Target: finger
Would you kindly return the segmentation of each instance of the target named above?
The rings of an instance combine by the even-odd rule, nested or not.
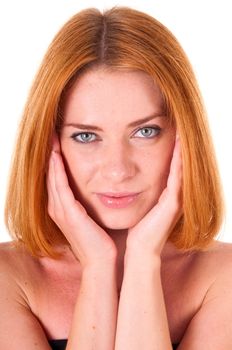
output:
[[[68,180],[63,162],[61,154],[61,150],[59,138],[56,132],[53,133],[52,141],[53,149],[51,157],[53,163],[54,171],[54,184],[55,186],[54,191],[55,193],[58,197],[59,201],[63,208],[64,209],[68,207],[65,205],[70,205],[74,204],[75,200],[74,196],[71,190],[69,185]]]
[[[179,137],[176,137],[175,147],[174,148],[172,160],[171,162],[169,175],[167,183],[168,192],[170,192],[174,194],[179,192],[181,188],[182,184],[182,161],[181,148],[180,141]]]
[[[51,168],[50,170],[51,166],[51,162],[49,159],[48,170],[48,171],[46,175],[46,181],[48,197],[48,209],[50,209],[52,209],[48,211],[50,212],[51,211],[53,212],[54,204],[54,200],[52,191],[51,186]]]
[[[63,214],[62,213],[63,209],[60,203],[60,199],[56,190],[55,183],[55,176],[54,165],[51,155],[50,157],[49,164],[49,168],[47,176],[47,181],[48,197],[49,201],[48,203],[50,211],[51,215],[52,213],[53,218],[55,218],[55,216]]]
[[[69,205],[75,204],[75,206],[79,208],[82,213],[86,214],[86,211],[82,205],[77,201],[76,201],[72,191],[70,187],[63,162],[61,152],[61,148],[59,138],[56,132],[54,131],[52,139],[53,149],[52,155],[52,159],[54,163],[54,172],[56,193],[58,194],[59,198],[64,210],[66,209],[64,208],[70,208],[65,205]]]
[[[76,200],[72,191],[69,185],[67,176],[65,170],[61,155],[56,152],[52,152],[52,157],[54,161],[54,167],[55,185],[56,193],[59,198],[59,202],[62,207],[63,213],[63,221],[57,216],[57,221],[61,222],[62,231],[69,242],[73,247],[79,251],[78,248],[79,245],[89,239],[89,241],[94,240],[92,235],[96,230],[96,224],[93,219],[89,217],[85,209],[78,200]]]
[[[55,212],[59,215],[61,215],[63,209],[61,203],[62,203],[59,195],[56,188],[56,177],[55,162],[55,158],[53,157],[53,153],[55,152],[60,154],[61,152],[60,142],[59,139],[58,134],[54,130],[52,137],[52,152],[50,156],[50,170],[49,182],[51,187],[50,188],[52,193],[53,199],[53,203]]]
[[[59,153],[55,152],[52,152],[52,158],[54,162],[55,184],[55,189],[64,212],[68,212],[67,211],[71,214],[73,213],[75,217],[76,215],[76,208],[78,207],[82,213],[86,213],[85,209],[84,209],[78,201],[76,201],[73,193],[70,187],[63,162],[62,157]]]
[[[56,132],[54,131],[52,138],[52,147],[53,151],[60,153],[61,153],[61,150],[59,138]]]

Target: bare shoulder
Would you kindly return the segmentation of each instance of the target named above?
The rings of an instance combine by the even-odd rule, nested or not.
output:
[[[182,268],[181,271],[184,277],[184,280],[194,291],[196,286],[201,294],[202,300],[206,300],[206,296],[208,296],[213,287],[218,286],[217,288],[223,290],[226,285],[232,285],[232,244],[224,242],[218,241],[213,241],[205,250],[201,251],[196,251],[180,254],[178,259],[183,262],[181,264]]]
[[[7,263],[12,262],[14,261],[16,257],[24,257],[22,256],[29,258],[30,255],[28,253],[24,247],[17,242],[13,241],[7,241],[9,242],[0,243],[0,258],[4,263],[4,259],[7,259]]]
[[[0,264],[1,274],[6,274],[17,281],[20,284],[21,281],[27,277],[33,275],[39,267],[39,260],[33,257],[29,253],[23,246],[13,241],[2,243],[0,245]]]
[[[167,310],[170,331],[173,342],[179,343],[188,329],[188,335],[187,348],[189,348],[190,339],[193,341],[192,333],[197,329],[197,333],[205,331],[205,339],[210,336],[207,332],[208,326],[215,318],[215,314],[219,315],[219,309],[221,313],[221,319],[216,317],[217,322],[223,324],[232,314],[232,300],[231,296],[232,282],[232,244],[218,241],[213,241],[204,251],[186,251],[182,252],[171,245],[167,245],[166,251],[164,253],[164,263],[162,267],[162,279]],[[198,348],[204,348],[203,344],[199,344]],[[227,310],[230,310],[229,314],[225,315]],[[198,327],[202,327],[201,331]],[[224,309],[224,316],[222,313]]]
[[[39,260],[33,257],[29,253],[23,246],[13,241],[9,242],[3,243],[0,244],[0,278],[1,288],[8,290],[8,294],[12,296],[12,301],[16,299],[20,304],[25,306],[26,308],[31,309],[31,297],[34,293],[39,281],[39,267],[40,265]]]
[[[230,271],[232,268],[232,243],[228,243],[219,241],[214,241],[204,250],[181,251],[177,249],[171,244],[167,245],[167,248],[164,254],[164,271],[171,275],[180,275],[183,282],[185,278],[189,280],[191,276],[197,277],[196,281],[200,281],[200,279],[211,281],[215,277],[219,274],[226,271]]]
[[[193,253],[191,258],[191,262],[185,274],[186,289],[188,293],[188,299],[186,296],[185,303],[190,298],[195,301],[195,306],[192,313],[188,313],[189,319],[184,336],[182,333],[181,349],[190,348],[202,348],[209,349],[213,348],[220,349],[232,349],[232,300],[231,296],[232,284],[232,244],[218,241],[214,241],[206,250]],[[201,337],[197,336],[201,333]]]
[[[207,275],[211,275],[211,282],[208,288],[207,292],[205,296],[204,302],[206,302],[213,297],[217,296],[221,298],[221,302],[231,303],[231,309],[232,307],[231,297],[232,279],[232,244],[218,241],[215,241],[209,248],[209,249],[198,254],[199,266],[202,270],[203,277]],[[227,295],[229,300],[223,299],[223,295],[225,296]]]
[[[66,247],[61,247],[62,258],[57,260],[47,257],[43,257],[39,258],[33,257],[23,245],[19,245],[12,242],[8,242],[0,244],[0,313],[2,316],[0,319],[0,348],[9,348],[9,339],[11,339],[11,350],[18,349],[19,344],[26,350],[38,349],[45,350],[50,349],[47,339],[66,338],[68,334],[71,323],[72,315],[80,282],[81,274],[81,269],[75,258]]]
[[[12,241],[13,242],[0,243],[0,271],[2,275],[6,276],[7,279],[13,283],[17,284],[25,293],[30,301],[36,291],[37,300],[38,299],[41,286],[45,287],[49,283],[57,282],[63,284],[63,279],[73,278],[76,274],[80,275],[80,266],[72,254],[68,250],[65,246],[60,251],[62,254],[62,258],[56,260],[48,257],[43,257],[39,258],[32,256],[24,246]]]
[[[37,319],[31,310],[30,300],[28,291],[32,290],[33,272],[36,271],[36,260],[32,258],[28,252],[20,246],[16,246],[14,242],[0,243],[0,287],[1,291],[0,296],[0,311],[1,315],[0,322],[0,348],[18,349],[19,346],[26,350],[37,349],[49,350],[49,347],[45,333]]]
[[[205,250],[195,253],[195,256],[193,260],[193,265],[197,268],[201,269],[203,274],[209,274],[217,278],[220,274],[228,272],[232,272],[232,244],[224,242],[218,241],[213,241],[209,247]],[[232,280],[232,273],[231,278]]]
[[[202,258],[204,255],[209,257],[211,254],[211,256],[215,256],[216,255],[219,259],[219,257],[224,258],[231,258],[232,252],[232,243],[224,242],[216,240],[214,240],[209,246],[209,247],[202,251]]]

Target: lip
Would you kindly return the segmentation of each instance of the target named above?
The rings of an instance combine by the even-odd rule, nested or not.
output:
[[[125,208],[132,204],[137,198],[140,193],[124,192],[120,192],[115,193],[111,192],[107,192],[105,193],[96,193],[97,196],[103,205],[109,208],[119,209],[121,208]]]

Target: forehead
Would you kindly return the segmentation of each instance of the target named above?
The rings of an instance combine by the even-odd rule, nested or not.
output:
[[[156,82],[146,73],[139,71],[111,71],[100,69],[95,69],[87,72],[77,79],[66,95],[63,107],[63,116],[65,120],[70,122],[74,119],[80,121],[88,121],[89,123],[109,119],[122,119],[128,122],[133,121],[134,118],[141,117],[164,111],[164,102],[162,94]]]

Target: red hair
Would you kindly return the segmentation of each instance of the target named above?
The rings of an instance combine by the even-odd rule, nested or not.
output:
[[[99,10],[92,8],[81,11],[71,18],[60,30],[49,47],[30,91],[19,130],[12,166],[5,211],[6,224],[12,237],[24,244],[34,256],[46,255],[56,258],[55,243],[67,243],[63,234],[49,216],[47,210],[46,171],[51,150],[51,137],[55,128],[59,126],[62,96],[69,86],[82,74],[89,69],[99,66],[112,70],[139,70],[149,74],[158,84],[164,97],[170,122],[176,125],[181,140],[183,161],[183,214],[170,235],[170,240],[180,249],[205,249],[218,232],[222,223],[224,212],[223,198],[217,164],[206,115],[196,80],[189,61],[177,40],[165,26],[149,15],[127,7],[115,7],[101,13]]]

